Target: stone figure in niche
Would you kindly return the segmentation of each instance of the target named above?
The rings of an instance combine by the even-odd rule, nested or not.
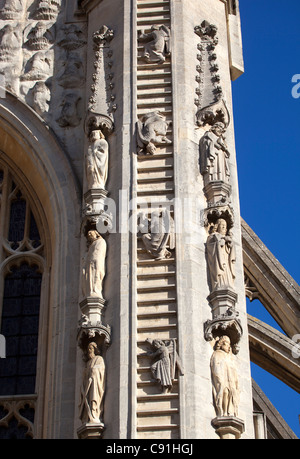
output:
[[[19,26],[13,26],[10,24],[6,24],[0,31],[0,61],[7,61],[16,59],[16,54],[20,49],[22,41],[21,30]]]
[[[11,20],[19,18],[23,10],[23,0],[6,0],[4,4],[3,8],[0,9],[0,18],[2,19],[6,19]]]
[[[142,240],[148,253],[157,260],[165,259],[171,257],[171,253],[166,247],[168,243],[171,251],[175,248],[174,223],[169,211],[170,210],[165,209],[151,212],[151,219],[146,218],[144,214],[139,214],[138,218],[140,219],[139,225],[139,232],[144,233],[142,236]]]
[[[154,359],[158,359],[151,366],[151,371],[153,378],[157,380],[161,384],[163,393],[167,393],[171,391],[174,378],[175,380],[175,371],[177,366],[183,376],[183,371],[180,359],[177,353],[176,348],[176,343],[175,339],[168,340],[164,340],[156,339],[152,341],[148,339],[145,341],[151,345],[153,350],[142,354],[149,356]]]
[[[79,55],[74,52],[69,52],[66,57],[65,61],[62,64],[62,68],[60,72],[57,76],[58,84],[66,89],[73,88],[82,86],[84,79],[84,72],[82,60]]]
[[[216,342],[210,363],[212,381],[213,391],[213,399],[217,417],[228,416],[238,416],[239,396],[240,398],[239,382],[234,357],[232,353],[230,338],[225,335],[219,338]]]
[[[234,288],[235,270],[235,263],[236,259],[235,254],[235,249],[231,232],[227,231],[227,221],[221,218],[218,219],[213,228],[212,232],[208,237],[206,245],[207,251],[207,260],[212,292],[218,290],[226,288]]]
[[[103,402],[105,390],[105,365],[103,357],[101,356],[96,343],[92,342],[88,344],[87,355],[87,361],[83,377],[83,381],[80,393],[79,416],[83,423],[90,423],[103,425]]]
[[[137,121],[137,142],[139,149],[139,154],[154,154],[156,150],[156,145],[167,144],[173,143],[166,137],[168,128],[170,123],[166,121],[166,117],[159,112],[157,111],[145,114],[142,119]]]
[[[221,181],[227,183],[229,182],[230,174],[228,160],[230,155],[224,138],[225,126],[222,122],[217,122],[212,126],[210,130],[206,132],[200,141],[200,170],[202,175],[204,176],[207,183],[213,181]]]
[[[86,169],[87,185],[88,189],[105,189],[108,173],[108,163],[109,147],[108,143],[105,139],[105,137],[101,130],[93,130],[90,135],[88,151],[86,157]]]
[[[51,65],[51,60],[49,56],[42,51],[38,51],[40,52],[35,53],[28,62],[25,67],[25,73],[21,76],[21,80],[27,80],[31,81],[38,80],[43,80],[49,77],[50,73]]]
[[[49,110],[49,102],[51,98],[51,95],[49,87],[44,83],[46,82],[38,81],[30,91],[30,98],[31,98],[29,103],[36,112],[41,116],[45,115]]]
[[[140,31],[138,37],[138,42],[144,43],[144,47],[143,58],[148,63],[155,62],[160,64],[165,62],[166,57],[170,55],[170,44],[169,46],[170,38],[170,30],[166,26],[162,25],[161,26],[153,25],[149,33],[144,33],[144,31]]]
[[[62,127],[75,127],[79,125],[81,118],[79,115],[79,105],[81,98],[75,93],[66,93],[64,96],[60,107],[62,107],[60,116],[57,120],[58,124]]]
[[[107,247],[105,239],[95,230],[90,230],[87,235],[88,251],[84,261],[83,272],[83,277],[82,292],[84,297],[100,298],[103,299],[102,291],[103,287],[103,282],[105,275],[105,263]]]

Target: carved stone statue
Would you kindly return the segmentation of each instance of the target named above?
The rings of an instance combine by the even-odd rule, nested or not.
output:
[[[153,347],[153,352],[150,351],[141,355],[146,355],[152,357],[153,359],[157,359],[156,362],[151,365],[152,376],[161,384],[163,393],[167,393],[171,390],[175,376],[176,366],[183,375],[183,371],[179,357],[176,350],[176,342],[174,339],[168,340],[162,340],[156,339],[152,341],[148,339],[147,342]]]
[[[169,211],[167,209],[160,211],[153,211],[151,214],[151,221],[142,214],[138,216],[140,218],[139,229],[143,233],[142,238],[143,242],[148,253],[157,260],[163,259],[171,257],[171,253],[166,248],[168,242],[171,250],[175,248],[174,227],[174,223]]]
[[[81,116],[79,115],[79,111],[80,111],[78,106],[80,101],[81,101],[81,97],[76,94],[78,93],[66,93],[63,98],[61,105],[61,112],[60,116],[57,120],[58,124],[62,127],[74,127],[78,126],[81,120]]]
[[[139,153],[150,154],[154,154],[156,150],[156,145],[165,144],[170,144],[171,140],[167,139],[166,135],[169,124],[166,120],[165,116],[157,111],[148,113],[143,116],[142,120],[138,120],[137,125],[137,142],[140,149]]]
[[[105,389],[105,365],[103,357],[100,354],[96,342],[92,342],[88,344],[87,355],[88,359],[83,377],[83,382],[81,387],[79,411],[79,417],[83,423],[103,424],[102,417],[103,419],[103,401]]]
[[[106,242],[99,233],[95,230],[88,231],[87,238],[89,247],[85,260],[83,270],[83,280],[82,291],[84,298],[90,297],[99,298],[103,298],[102,294],[103,282],[105,275],[105,262],[107,246]]]
[[[90,142],[87,153],[86,158],[86,169],[87,185],[88,189],[105,189],[107,179],[108,171],[108,163],[109,147],[104,135],[101,130],[93,130],[90,135]]]
[[[45,113],[47,113],[49,109],[49,102],[51,98],[51,94],[50,90],[47,85],[43,82],[42,81],[38,81],[30,91],[29,91],[31,99],[30,100],[30,104],[35,111],[41,116],[45,115]]]
[[[141,30],[138,37],[138,41],[144,43],[144,48],[143,57],[146,62],[154,62],[161,63],[165,62],[166,57],[170,55],[170,48],[169,44],[170,36],[170,31],[167,27],[163,25],[162,26],[152,25],[150,33],[145,33]]]
[[[63,87],[67,89],[68,88],[74,88],[82,86],[84,79],[84,70],[82,60],[80,56],[75,52],[72,51],[67,53],[67,55],[62,65],[61,70],[57,76],[58,84]]]
[[[51,70],[51,60],[48,54],[47,54],[42,51],[39,51],[33,55],[26,65],[25,69],[25,73],[21,76],[21,80],[26,80],[30,81],[43,80],[49,77]]]
[[[213,389],[213,397],[216,413],[218,417],[227,416],[238,416],[238,409],[240,392],[239,389],[239,382],[233,354],[232,355],[230,338],[225,335],[219,338],[215,345],[214,352],[211,358],[210,364]]]
[[[6,24],[0,31],[0,61],[11,61],[16,59],[16,55],[19,51],[21,47],[22,41],[22,37],[21,32],[20,25],[14,26],[10,24]]]
[[[205,184],[212,181],[222,181],[228,184],[230,175],[228,160],[230,155],[223,135],[225,131],[225,125],[220,122],[216,122],[204,135],[200,140],[200,169],[201,173],[204,177]]]
[[[213,231],[208,237],[206,246],[207,248],[207,260],[212,292],[219,289],[234,287],[235,271],[235,249],[231,234],[227,232],[227,223],[225,219],[219,218],[214,226]]]

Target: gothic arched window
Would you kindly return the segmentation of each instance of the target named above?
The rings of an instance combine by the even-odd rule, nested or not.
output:
[[[0,164],[0,333],[5,339],[6,357],[0,359],[0,438],[32,438],[34,412],[36,393],[36,379],[41,291],[44,262],[43,246],[40,234],[29,195],[17,181],[7,166]]]

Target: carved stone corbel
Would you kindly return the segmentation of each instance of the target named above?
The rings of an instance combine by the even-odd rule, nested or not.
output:
[[[243,330],[240,321],[238,317],[238,312],[233,308],[228,308],[226,312],[217,316],[211,320],[207,320],[204,325],[204,336],[207,341],[212,341],[219,338],[224,335],[228,336],[230,338],[232,349],[233,354],[238,354],[239,350],[239,343],[241,339],[243,334]]]

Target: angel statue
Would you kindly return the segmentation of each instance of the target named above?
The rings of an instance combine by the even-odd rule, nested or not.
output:
[[[171,253],[166,247],[168,243],[171,251],[175,248],[174,222],[168,209],[152,211],[150,220],[142,212],[138,216],[139,223],[138,226],[140,232],[143,233],[142,238],[145,247],[148,253],[157,260],[159,260],[171,257]]]
[[[144,114],[142,118],[137,121],[137,138],[138,154],[148,154],[153,155],[156,151],[156,146],[161,145],[165,145],[173,142],[167,138],[167,132],[170,122],[167,121],[165,115],[164,115],[158,111],[155,111]]]
[[[145,33],[141,30],[138,36],[138,41],[144,43],[144,50],[143,57],[146,62],[151,62],[164,63],[166,58],[166,57],[170,55],[170,48],[169,44],[170,36],[170,30],[164,25],[159,26],[153,25],[149,33]]]
[[[161,340],[157,339],[153,340],[147,339],[146,342],[150,344],[153,348],[153,352],[150,351],[142,354],[149,356],[157,360],[151,366],[151,372],[153,377],[161,384],[162,388],[162,392],[165,394],[171,391],[172,385],[175,378],[175,372],[177,366],[182,376],[183,375],[183,371],[181,362],[176,350],[176,339],[165,340]]]

